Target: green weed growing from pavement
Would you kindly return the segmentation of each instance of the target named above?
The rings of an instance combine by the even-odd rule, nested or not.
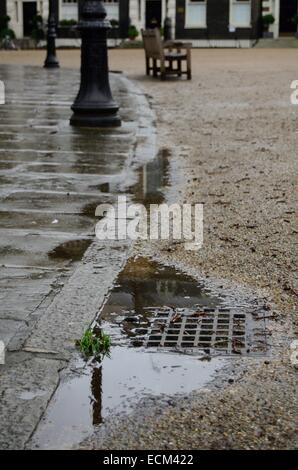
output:
[[[101,331],[97,335],[91,328],[87,328],[84,332],[80,340],[77,341],[77,346],[81,353],[88,357],[94,356],[95,357],[100,357],[109,356],[110,354],[111,340],[110,336]]]

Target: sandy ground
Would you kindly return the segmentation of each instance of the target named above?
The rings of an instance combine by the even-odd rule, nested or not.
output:
[[[144,89],[157,115],[159,147],[168,149],[170,161],[168,200],[178,202],[204,202],[204,248],[196,253],[186,253],[181,245],[162,248],[160,255],[183,263],[207,275],[230,279],[251,287],[259,294],[267,296],[270,310],[275,310],[282,320],[287,322],[288,336],[283,355],[256,367],[248,366],[240,381],[222,391],[189,399],[182,410],[178,402],[166,409],[152,411],[146,420],[138,423],[137,416],[124,422],[99,444],[95,439],[89,446],[105,448],[292,448],[296,446],[295,421],[297,410],[295,399],[295,372],[289,363],[288,344],[297,334],[297,194],[298,107],[290,104],[291,82],[298,79],[298,51],[289,49],[269,50],[193,50],[193,81],[170,80],[163,82],[144,77],[144,65],[143,52],[139,50],[114,50],[110,52],[110,69],[123,71]],[[0,62],[42,64],[44,52],[0,52]],[[62,66],[71,67],[79,65],[79,51],[62,51],[58,54]],[[168,427],[169,420],[176,425]]]

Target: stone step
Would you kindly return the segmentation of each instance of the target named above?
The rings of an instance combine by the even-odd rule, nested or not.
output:
[[[298,39],[294,37],[284,37],[286,38],[270,39],[261,39],[256,43],[255,47],[258,48],[298,48]]]

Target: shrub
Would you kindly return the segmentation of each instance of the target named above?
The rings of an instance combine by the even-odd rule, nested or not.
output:
[[[110,21],[111,25],[113,28],[117,28],[119,26],[119,22],[115,19],[111,19]]]
[[[294,15],[291,20],[294,24],[298,26],[298,13]]]
[[[137,28],[133,25],[130,25],[128,31],[128,37],[133,40],[137,38],[139,36],[139,32]]]
[[[271,14],[267,14],[262,17],[262,19],[263,25],[269,27],[269,25],[274,24],[275,20],[275,17]]]
[[[70,20],[64,19],[59,22],[59,25],[63,27],[64,26],[73,26],[77,24],[77,21],[73,19],[68,19]]]
[[[5,16],[0,16],[0,39],[5,39],[3,38],[8,37],[11,39],[15,39],[15,34],[13,30],[9,28],[9,23],[11,18],[7,15],[3,15]]]

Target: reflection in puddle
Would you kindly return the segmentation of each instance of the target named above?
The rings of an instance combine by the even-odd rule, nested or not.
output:
[[[142,166],[138,171],[138,182],[133,187],[129,188],[134,195],[134,200],[139,203],[141,203],[147,207],[151,204],[160,204],[164,202],[164,189],[168,182],[168,175],[170,151],[166,148],[162,148],[157,155],[155,159]]]
[[[105,358],[101,367],[84,367],[84,373],[70,378],[59,387],[54,399],[49,408],[45,418],[41,423],[34,439],[34,445],[43,448],[67,448],[82,441],[106,418],[116,413],[123,412],[129,412],[136,408],[138,402],[148,396],[172,395],[179,393],[188,393],[205,385],[220,367],[224,366],[225,360],[221,358],[215,358],[208,362],[202,362],[195,357],[176,354],[150,353],[143,352],[137,349],[116,346],[112,350],[111,358]],[[83,364],[78,362],[78,371]]]

